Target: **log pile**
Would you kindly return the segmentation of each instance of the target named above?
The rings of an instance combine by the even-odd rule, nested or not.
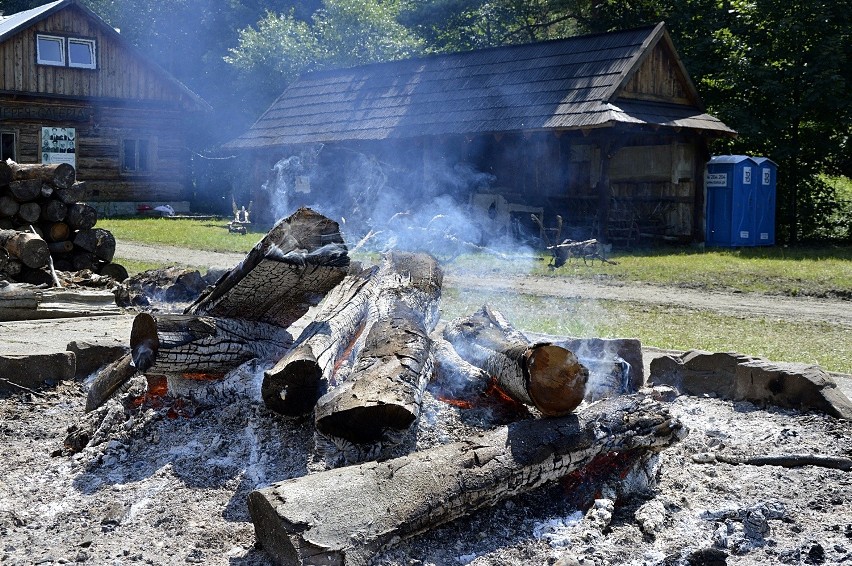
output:
[[[85,183],[77,181],[74,167],[69,164],[20,164],[8,160],[0,163],[0,277],[15,281],[39,284],[56,282],[49,271],[77,271],[88,270],[109,275],[118,281],[126,277],[126,269],[112,262],[115,252],[115,239],[109,231],[96,227],[97,211],[83,202],[86,196]]]

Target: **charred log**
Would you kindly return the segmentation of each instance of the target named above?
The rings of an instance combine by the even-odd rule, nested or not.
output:
[[[429,334],[436,323],[443,273],[435,258],[425,254],[395,252],[388,255],[378,276],[380,282],[375,311],[376,321],[372,323],[363,348],[358,355],[349,380],[335,388],[317,402],[316,424],[319,432],[356,442],[370,442],[380,439],[385,429],[406,430],[419,416],[422,396],[431,373],[430,344]]]
[[[63,221],[68,213],[68,206],[60,200],[56,199],[51,199],[43,204],[41,212],[41,220],[50,223]]]
[[[41,217],[41,207],[38,203],[32,202],[25,202],[20,205],[16,216],[22,224],[30,224],[35,222]]]
[[[468,317],[457,319],[445,328],[444,335],[463,359],[484,370],[495,378],[500,389],[517,401],[535,407],[546,416],[557,416],[564,415],[575,409],[583,400],[588,371],[569,350],[546,342],[532,344],[506,321],[502,314],[485,305],[481,310]]]
[[[85,200],[87,193],[87,187],[85,182],[79,181],[81,182],[75,182],[71,187],[58,189],[54,191],[56,198],[57,198],[67,205],[72,205],[80,201]]]
[[[311,411],[329,383],[342,355],[350,349],[363,329],[372,297],[375,290],[375,267],[347,277],[329,293],[316,316],[295,341],[293,348],[272,368],[265,372],[262,388],[262,395],[266,406],[273,411],[292,416],[306,414]]]
[[[253,358],[271,359],[281,355],[292,344],[292,338],[286,330],[278,326],[252,321],[188,315],[153,315],[142,313],[135,318],[131,335],[131,352],[135,367],[142,373],[156,375],[175,376],[187,379],[218,379],[241,364]]]
[[[39,179],[32,180],[14,181],[9,184],[9,189],[14,198],[20,203],[30,202],[40,196],[42,183]]]
[[[303,315],[347,275],[349,263],[347,249],[340,235],[337,223],[307,208],[302,208],[288,218],[281,221],[249,252],[244,260],[219,280],[211,292],[202,296],[187,309],[187,314],[249,320],[268,323],[286,328]]]
[[[277,564],[365,564],[375,553],[409,537],[536,488],[586,466],[597,456],[621,451],[638,459],[671,445],[686,433],[680,423],[661,405],[639,394],[602,401],[578,413],[560,418],[523,421],[488,432],[468,441],[450,444],[387,461],[340,468],[288,480],[250,493],[248,503],[257,539]]]

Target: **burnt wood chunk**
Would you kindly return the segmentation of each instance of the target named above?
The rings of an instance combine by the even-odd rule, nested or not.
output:
[[[310,209],[303,208],[281,221],[249,252],[244,260],[219,280],[211,292],[200,296],[187,310],[187,314],[250,320],[287,327],[306,313],[309,308],[318,304],[326,294],[347,275],[349,264],[349,257],[337,223]]]
[[[514,400],[535,407],[545,416],[562,416],[575,409],[583,400],[589,373],[571,351],[548,342],[530,343],[523,334],[514,329],[502,314],[486,305],[473,315],[454,320],[444,329],[444,336],[453,346],[461,358],[485,371],[496,379],[498,387]]]
[[[392,252],[385,258],[378,277],[379,285],[374,312],[375,319],[370,326],[364,346],[358,354],[350,376],[318,401],[315,416],[318,430],[324,434],[344,438],[353,442],[371,442],[381,439],[384,429],[405,430],[419,417],[422,397],[432,369],[429,334],[437,322],[437,309],[444,274],[435,258],[423,253]]]
[[[306,414],[312,411],[318,399],[324,392],[342,356],[353,347],[363,329],[376,285],[376,268],[370,268],[348,276],[330,292],[323,302],[319,311],[295,341],[292,349],[272,368],[265,372],[262,387],[262,396],[268,409],[287,415],[294,416]]]
[[[314,564],[365,564],[378,552],[405,539],[566,476],[592,462],[596,457],[618,452],[640,461],[672,444],[685,435],[685,430],[663,405],[639,394],[605,400],[564,418],[526,420],[490,431],[465,441],[453,443],[390,460],[339,468],[287,480],[248,494],[248,505],[258,541],[276,563],[291,565]]]
[[[125,383],[138,372],[137,368],[133,363],[132,355],[129,353],[123,356],[118,360],[104,367],[97,375],[93,381],[87,396],[85,411],[89,412],[99,407],[107,400]]]

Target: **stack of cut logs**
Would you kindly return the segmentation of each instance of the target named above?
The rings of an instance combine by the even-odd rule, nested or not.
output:
[[[8,160],[0,163],[0,277],[34,284],[49,283],[52,279],[48,270],[50,266],[59,271],[79,271],[87,269],[121,280],[127,276],[123,267],[111,263],[115,252],[115,239],[109,231],[96,227],[97,210],[82,202],[86,193],[85,183],[76,181],[75,168],[69,164],[20,164]]]

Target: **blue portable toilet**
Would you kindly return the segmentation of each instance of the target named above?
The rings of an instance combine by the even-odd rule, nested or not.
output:
[[[758,244],[756,228],[757,174],[758,165],[751,157],[743,155],[714,156],[706,166],[705,186],[707,191],[706,208],[706,234],[705,241],[707,245],[727,247],[754,246]]]
[[[753,157],[758,169],[756,192],[756,222],[755,226],[756,236],[756,245],[774,245],[775,241],[776,186],[777,172],[777,164],[765,157]]]

